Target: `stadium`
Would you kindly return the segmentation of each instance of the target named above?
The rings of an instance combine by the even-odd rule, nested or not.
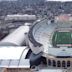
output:
[[[53,68],[67,69],[72,67],[72,24],[71,24],[72,22],[66,21],[57,22],[53,23],[49,21],[46,19],[43,20],[38,23],[34,24],[34,28],[33,26],[32,31],[30,29],[30,32],[29,39],[30,37],[29,41],[30,39],[29,43],[31,49],[34,54],[39,54],[37,53],[43,52],[42,56],[46,58],[47,64],[48,67]],[[31,35],[32,34],[34,38],[33,39]],[[32,38],[32,41],[31,39]]]
[[[71,67],[72,69],[72,22],[70,21],[58,21],[52,22],[54,21],[49,20],[46,18],[44,18],[44,19],[36,21],[35,21],[31,27],[30,29],[29,26],[25,25],[27,26],[21,26],[12,33],[10,34],[2,40],[0,42],[0,69],[4,70],[1,72],[23,72],[25,71],[32,72],[33,69],[33,72],[45,72],[47,70],[49,72],[53,69],[57,71],[64,72],[70,72],[72,71]],[[49,70],[50,68],[50,71]]]

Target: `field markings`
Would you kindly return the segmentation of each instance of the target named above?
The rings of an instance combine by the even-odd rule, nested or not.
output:
[[[72,32],[71,34],[71,39],[72,37]]]
[[[55,43],[57,39],[57,33],[55,36]]]
[[[71,34],[71,44],[72,42],[72,32]]]

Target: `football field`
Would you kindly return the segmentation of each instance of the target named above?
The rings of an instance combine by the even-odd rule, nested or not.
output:
[[[62,44],[67,45],[72,45],[72,32],[55,32],[52,39],[52,43],[55,47],[56,46],[60,44],[61,46],[61,44],[64,45]]]

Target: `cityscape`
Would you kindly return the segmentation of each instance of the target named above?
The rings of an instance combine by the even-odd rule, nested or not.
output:
[[[72,2],[71,0],[67,1],[63,0],[0,0],[0,72],[72,72]]]

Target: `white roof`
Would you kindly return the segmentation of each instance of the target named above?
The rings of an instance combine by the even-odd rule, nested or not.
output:
[[[13,32],[4,38],[1,42],[10,43],[21,46],[23,43],[24,41],[25,43],[25,33],[28,33],[29,29],[29,26],[21,26],[18,28]]]
[[[29,59],[25,59],[26,56],[29,49],[30,48],[24,47],[0,47],[0,67],[14,68],[29,68],[30,66]]]
[[[22,15],[18,14],[14,14],[12,15],[7,15],[5,18],[5,20],[36,20],[36,16],[34,15],[30,15],[26,14]]]
[[[32,23],[26,23],[28,22],[24,23],[25,26],[32,25]]]
[[[0,69],[1,67],[12,68],[30,68],[30,66],[29,59],[24,59],[22,63],[21,64],[19,60],[4,60],[0,61]]]
[[[61,69],[43,69],[39,71],[37,72],[63,72],[63,70]]]
[[[26,47],[0,47],[0,59],[2,60],[15,59],[20,59],[20,57],[23,51]]]
[[[29,16],[36,16],[34,15],[30,15],[26,14],[20,15],[22,14],[13,14],[11,15],[6,15],[9,17],[14,17],[14,16],[18,17]]]

